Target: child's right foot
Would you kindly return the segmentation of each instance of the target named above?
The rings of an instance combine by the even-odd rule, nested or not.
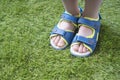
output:
[[[64,47],[66,44],[65,42],[60,35],[56,35],[52,37],[51,36],[51,41],[52,41],[54,45],[60,48]],[[63,21],[58,23],[59,26],[58,27],[63,30],[68,31],[73,31],[74,32],[75,27],[74,26],[71,22]]]
[[[58,26],[55,26],[51,33],[50,38],[50,43],[52,47],[58,50],[60,50],[64,49],[69,45],[70,45],[74,37],[75,33],[74,32],[77,26],[77,22],[80,16],[78,17],[76,17],[70,14],[65,12],[66,13],[63,13],[62,17],[58,24],[56,25]],[[80,12],[82,12],[82,9],[80,9]]]

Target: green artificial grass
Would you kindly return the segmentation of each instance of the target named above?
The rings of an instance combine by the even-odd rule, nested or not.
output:
[[[58,21],[62,12],[64,11],[61,1],[62,0],[0,0],[0,80],[120,80],[120,23],[120,14],[119,16],[120,8],[120,1],[118,0],[104,0],[102,5],[101,7],[102,23],[101,30],[99,38],[99,41],[96,50],[93,55],[89,56],[91,57],[81,58],[72,56],[71,57],[70,52],[68,47],[66,50],[61,51],[57,51],[51,48],[49,44],[49,34],[53,27]],[[83,1],[79,4],[83,7],[84,2]]]

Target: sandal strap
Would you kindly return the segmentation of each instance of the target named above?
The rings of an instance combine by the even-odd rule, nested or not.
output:
[[[92,38],[87,38],[82,36],[76,35],[73,40],[73,43],[77,42],[81,42],[89,45],[93,45],[96,44],[96,39]]]
[[[76,43],[79,42],[85,44],[83,45],[87,45],[85,46],[90,49],[90,52],[93,52],[96,46],[97,42],[96,38],[86,38],[82,36],[76,35],[73,40],[72,43],[73,46],[75,42]]]
[[[78,24],[83,24],[93,28],[96,30],[99,30],[100,28],[100,20],[96,21],[86,19],[83,17],[81,17],[80,19],[79,17]]]
[[[52,31],[51,34],[51,35],[56,34],[61,35],[68,43],[69,45],[71,43],[73,38],[74,38],[75,33],[73,32],[66,31],[58,28],[58,26],[55,26]]]

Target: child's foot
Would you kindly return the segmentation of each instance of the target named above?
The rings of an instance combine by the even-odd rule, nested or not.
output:
[[[84,38],[84,37],[87,38],[85,40],[83,40],[83,43],[82,42],[76,42],[76,43],[74,43],[71,45],[71,49],[72,51],[71,51],[73,55],[86,56],[92,52],[91,48],[88,48],[89,47],[84,44],[84,41],[85,43],[89,41],[85,41],[85,40],[89,38],[90,39],[90,38],[92,39],[95,36],[95,29],[89,26],[89,27],[86,25],[83,24],[82,25],[81,24],[78,33],[75,35],[82,36]],[[90,20],[90,21],[88,21],[88,23],[86,22],[87,24],[89,23],[89,25],[92,24],[92,21],[94,21],[94,23],[97,23],[98,20],[99,20],[99,18],[96,19],[92,19],[87,17],[88,20]],[[99,25],[94,27],[101,27]],[[96,37],[96,41],[97,41],[97,37]],[[91,21],[91,22],[90,21]],[[99,24],[99,23],[98,23]],[[99,28],[98,28],[99,29]],[[79,41],[79,40],[78,41]],[[79,54],[80,54],[80,55]],[[83,55],[82,55],[83,54]]]
[[[68,31],[74,31],[75,27],[74,26],[71,22],[66,21],[62,20],[64,21],[58,23],[59,26],[58,27],[63,30]],[[55,35],[57,36],[53,36],[51,39],[51,40],[55,46],[59,47],[60,48],[64,47],[66,44],[64,40],[62,39],[60,35]]]
[[[50,36],[50,43],[53,48],[57,50],[62,50],[66,48],[66,47],[70,45],[75,35],[75,31],[77,27],[77,23],[79,18],[81,15],[82,10],[80,7],[79,12],[76,12],[76,14],[71,14],[66,11],[63,13],[59,22],[53,29]]]
[[[82,27],[81,25],[77,34],[78,35],[85,37],[87,37],[91,35],[92,35],[93,32],[92,29],[89,28],[84,25],[82,25]],[[89,51],[83,44],[84,43],[78,43],[80,44],[76,44],[70,47],[74,48],[72,49],[79,53],[85,53]]]

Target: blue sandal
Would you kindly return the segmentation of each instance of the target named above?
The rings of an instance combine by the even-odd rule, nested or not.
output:
[[[75,32],[73,31],[69,31],[60,29],[58,23],[53,29],[50,35],[50,39],[55,36],[60,35],[63,40],[65,41],[66,45],[62,47],[59,47],[54,44],[52,40],[50,40],[50,43],[53,48],[57,50],[62,50],[66,48],[66,47],[70,45],[75,35]],[[60,20],[59,23],[62,21],[66,21],[71,22],[76,28],[77,26],[77,25],[79,17],[77,17],[73,16],[66,12],[65,11],[62,15]],[[80,12],[82,12],[82,10],[80,7]]]
[[[82,17],[78,20],[78,24],[80,25],[84,25],[89,28],[93,30],[93,34],[87,37],[84,37],[76,34],[76,35],[73,40],[71,46],[70,51],[72,55],[81,57],[85,57],[91,55],[91,52],[92,54],[94,50],[95,50],[98,39],[98,37],[100,30],[100,24],[101,26],[100,22],[101,16],[99,16],[99,20],[96,21],[88,19]],[[72,49],[72,46],[76,44],[81,44],[79,43],[83,43],[83,44],[89,51],[85,53],[81,53],[77,52]]]

